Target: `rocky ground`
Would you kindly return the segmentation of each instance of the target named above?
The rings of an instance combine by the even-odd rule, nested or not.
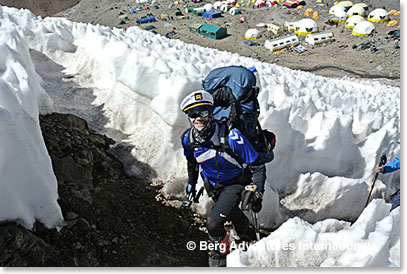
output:
[[[158,188],[151,185],[150,181],[143,181],[125,176],[120,162],[107,153],[108,148],[114,143],[111,139],[88,129],[86,121],[69,114],[53,114],[39,117],[45,142],[52,160],[53,168],[58,181],[59,201],[66,223],[60,231],[47,229],[37,222],[32,232],[12,223],[4,223],[0,225],[0,266],[178,266],[207,266],[207,253],[203,251],[189,251],[186,247],[187,241],[205,241],[207,237],[196,224],[197,217],[187,210],[176,209],[158,202]]]
[[[66,9],[68,9],[78,4],[82,0],[0,0],[0,5],[18,8],[23,8],[28,9],[36,15],[42,16],[43,18],[47,16],[51,16]]]

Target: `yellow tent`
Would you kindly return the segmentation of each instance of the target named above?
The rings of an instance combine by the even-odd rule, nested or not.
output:
[[[362,7],[366,12],[368,9],[368,5],[364,3],[357,3],[355,4],[351,7],[359,6]]]
[[[357,15],[355,15],[353,16],[348,18],[345,23],[345,28],[349,29],[353,29],[357,23],[364,21],[366,20],[361,16]]]
[[[350,9],[353,5],[354,4],[350,1],[342,1],[337,4],[345,8],[345,10],[346,10]]]
[[[298,7],[297,5],[297,9],[303,9],[305,7],[303,5],[299,5]]]
[[[379,8],[378,8],[369,13],[368,20],[368,21],[373,22],[386,22],[390,20],[389,15],[386,10]]]
[[[353,6],[347,11],[348,18],[349,17],[356,15],[362,16],[362,17],[366,16],[366,10],[361,6],[355,6],[357,5]]]
[[[258,30],[256,29],[248,29],[245,34],[245,38],[249,40],[252,39],[256,39],[260,38],[261,35],[260,34]]]
[[[312,19],[316,20],[319,19],[319,13],[315,11],[312,16]]]
[[[333,14],[335,14],[339,12],[341,13],[345,12],[346,15],[345,8],[339,5],[335,5],[333,6],[329,9],[328,13],[332,15]]]
[[[315,33],[319,32],[319,28],[317,24],[314,20],[309,18],[305,18],[296,23],[296,26],[294,32],[295,34],[305,36],[308,34]]]
[[[329,19],[330,22],[339,23],[345,23],[348,17],[347,14],[343,8],[340,7],[342,6],[336,6],[339,8],[333,9],[332,8],[333,12]]]
[[[357,23],[353,29],[352,34],[356,36],[363,36],[368,35],[374,31],[375,30],[375,26],[371,22],[367,21],[364,21]]]
[[[387,25],[387,26],[391,27],[389,26],[395,26],[399,25],[398,21],[396,20],[392,20],[388,22]]]

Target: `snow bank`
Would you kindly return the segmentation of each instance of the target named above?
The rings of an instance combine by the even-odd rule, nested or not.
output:
[[[288,220],[267,237],[250,246],[246,252],[237,248],[227,256],[227,266],[234,267],[343,267],[357,267],[400,266],[400,261],[389,258],[390,253],[400,254],[400,239],[394,236],[400,230],[400,212],[398,208],[389,214],[391,205],[386,203],[381,199],[374,199],[359,217],[356,222],[352,224],[348,222],[331,219],[320,221],[312,225],[297,217]]]
[[[50,228],[62,225],[62,214],[58,203],[57,182],[52,170],[51,160],[48,154],[44,143],[39,125],[39,108],[45,111],[51,108],[52,102],[40,85],[41,81],[32,62],[27,44],[18,27],[12,22],[3,17],[3,13],[0,9],[0,125],[0,221],[9,220],[16,220],[27,228],[32,228],[36,219],[44,223],[46,227]]]

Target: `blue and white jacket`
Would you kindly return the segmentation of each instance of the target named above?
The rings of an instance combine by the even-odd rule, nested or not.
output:
[[[246,166],[252,163],[258,158],[258,154],[246,138],[236,129],[231,129],[228,136],[229,146],[233,152],[241,158],[246,165],[242,167],[233,157],[225,152],[221,152],[215,149],[204,147],[212,145],[218,146],[220,145],[219,136],[219,127],[217,123],[215,132],[211,140],[200,145],[203,146],[196,147],[193,152],[188,146],[188,140],[189,132],[191,129],[186,132],[182,139],[182,145],[184,150],[184,154],[188,159],[195,158],[197,162],[201,167],[204,177],[208,179],[212,186],[215,186],[215,183],[226,185],[233,184],[235,178],[241,174]],[[195,144],[199,144],[197,141]]]
[[[395,157],[392,162],[389,162],[383,165],[384,169],[383,174],[393,172],[400,169],[400,157],[398,156],[399,157]]]

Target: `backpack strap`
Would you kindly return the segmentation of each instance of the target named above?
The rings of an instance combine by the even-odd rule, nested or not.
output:
[[[221,123],[219,129],[219,135],[220,145],[221,149],[231,156],[233,158],[239,163],[242,168],[246,168],[246,164],[244,160],[238,155],[231,150],[229,143],[229,133],[230,131],[227,125],[223,123]]]
[[[181,141],[182,141],[187,133],[190,129],[191,128],[187,128],[181,135],[180,137]]]
[[[196,144],[192,133],[192,130],[188,129],[184,131],[185,132],[181,135],[181,139],[183,139],[186,134],[188,134],[188,148],[193,152],[195,148],[202,147],[213,149],[217,151],[217,154],[219,151],[223,151],[230,155],[230,156],[238,162],[241,167],[245,168],[246,164],[245,162],[240,156],[233,152],[229,145],[229,138],[228,138],[230,130],[228,125],[224,122],[220,122],[218,123],[219,127],[219,132],[218,134],[220,145],[221,146],[209,145]]]
[[[195,146],[194,144],[194,140],[192,135],[192,131],[191,128],[189,128],[185,130],[180,137],[181,141],[183,140],[186,134],[188,134],[187,139],[188,137],[188,143],[187,141],[188,148],[192,151],[194,151]]]
[[[247,173],[248,169],[246,169],[247,165],[243,159],[238,155],[233,152],[229,145],[229,133],[230,131],[226,123],[218,122],[219,130],[218,135],[220,144],[219,146],[211,145],[206,145],[196,144],[192,134],[192,130],[188,129],[183,133],[181,139],[183,139],[187,133],[188,135],[188,148],[192,151],[198,147],[202,147],[216,150],[216,164],[215,164],[217,172],[217,176],[219,179],[218,157],[219,151],[225,152],[229,155],[235,160],[236,160],[243,169],[242,173],[238,177],[236,183],[247,184],[247,179],[246,181]]]

